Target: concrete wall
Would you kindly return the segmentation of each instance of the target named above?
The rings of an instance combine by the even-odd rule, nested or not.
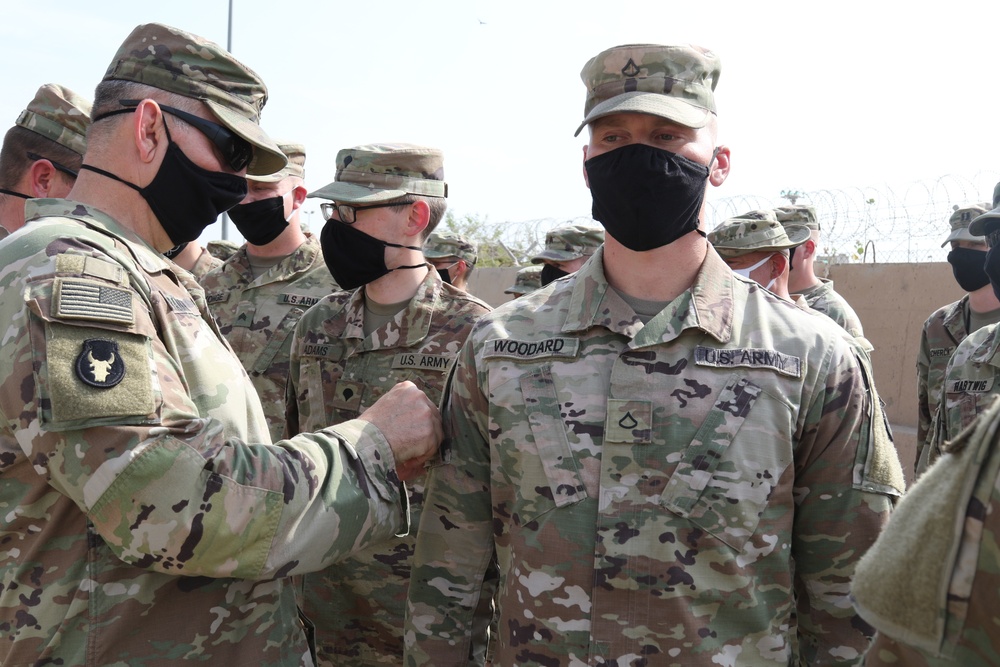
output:
[[[946,263],[923,263],[919,264],[844,264],[825,268],[826,275],[834,281],[836,290],[849,301],[860,317],[867,337],[875,347],[873,362],[877,387],[887,406],[887,412],[904,467],[908,474],[915,456],[916,412],[916,387],[915,364],[923,322],[934,310],[961,297],[963,293],[954,280],[950,265]],[[494,306],[510,299],[502,291],[513,284],[516,269],[480,269],[475,271],[470,282],[470,291]]]

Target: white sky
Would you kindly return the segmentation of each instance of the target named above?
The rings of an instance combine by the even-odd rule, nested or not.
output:
[[[945,174],[972,176],[997,169],[999,107],[993,81],[1000,75],[994,34],[1000,15],[998,3],[955,1],[943,4],[884,1],[830,3],[638,0],[627,2],[494,0],[320,1],[234,0],[233,53],[262,76],[271,92],[262,123],[271,136],[307,145],[307,188],[316,189],[333,179],[338,149],[364,143],[398,140],[443,148],[451,209],[457,214],[478,214],[495,223],[590,216],[590,199],[581,177],[581,137],[572,136],[582,116],[585,91],[578,74],[585,61],[605,48],[622,43],[698,43],[716,51],[724,63],[717,93],[722,141],[733,149],[733,169],[726,184],[709,192],[710,199],[748,194],[776,198],[782,190],[834,189],[935,178]],[[185,0],[16,3],[6,0],[0,30],[6,92],[0,101],[0,118],[12,123],[42,83],[58,82],[90,97],[120,43],[135,25],[157,20],[226,44],[229,0]],[[316,230],[323,222],[312,199],[308,221]],[[219,237],[217,224],[202,239]]]

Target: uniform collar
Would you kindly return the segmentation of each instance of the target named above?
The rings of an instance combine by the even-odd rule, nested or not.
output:
[[[376,349],[400,347],[412,347],[424,340],[428,334],[433,314],[441,307],[443,283],[438,273],[432,266],[428,265],[429,269],[426,276],[405,308],[394,317],[387,325],[383,335],[377,330],[366,340],[363,329],[364,307],[364,287],[357,288],[351,295],[345,310],[345,324],[342,337],[363,340],[362,349],[366,351]]]
[[[321,250],[318,238],[310,232],[305,232],[305,241],[292,253],[260,275],[254,276],[250,264],[246,242],[225,262],[233,269],[238,271],[243,280],[249,284],[268,284],[278,282],[290,282],[298,276],[312,268]]]
[[[603,247],[601,247],[579,271],[569,278],[571,292],[566,319],[562,328],[563,333],[580,332],[595,326],[599,326],[632,338],[631,348],[670,342],[688,328],[697,328],[714,337],[721,343],[727,343],[732,336],[734,275],[714,249],[710,247],[692,285],[643,326],[632,310],[607,282],[603,265]]]
[[[969,303],[969,296],[965,295],[945,314],[942,324],[952,337],[956,344],[966,338],[970,332],[967,331],[968,323],[971,315]]]
[[[33,199],[25,202],[25,220],[29,222],[46,217],[64,217],[74,219],[94,230],[105,234],[122,242],[121,246],[126,247],[137,263],[146,272],[151,274],[166,271],[173,273],[173,263],[133,232],[123,226],[106,213],[92,206],[66,199]]]

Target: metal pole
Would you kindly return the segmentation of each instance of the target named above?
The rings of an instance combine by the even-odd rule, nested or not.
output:
[[[232,53],[232,30],[233,8],[233,0],[229,0],[228,5],[228,20],[227,43],[227,51]],[[227,213],[223,213],[222,218],[222,225],[221,232],[222,240],[228,240],[228,235],[229,217]]]

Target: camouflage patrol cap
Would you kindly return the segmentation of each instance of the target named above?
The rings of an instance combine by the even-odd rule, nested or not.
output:
[[[86,149],[86,133],[91,121],[91,102],[63,86],[51,83],[42,85],[36,93],[34,98],[16,119],[15,124],[42,136],[82,156]]]
[[[277,145],[287,159],[287,163],[284,168],[272,174],[262,175],[248,175],[247,178],[252,181],[272,183],[280,181],[287,177],[296,177],[304,180],[305,172],[304,167],[306,159],[305,147],[301,144],[276,141]]]
[[[224,126],[254,146],[254,158],[248,169],[248,174],[258,175],[274,173],[285,166],[287,158],[260,127],[260,116],[268,96],[266,85],[257,74],[238,61],[222,47],[201,37],[161,24],[151,23],[136,27],[119,48],[107,70],[103,80],[130,81],[154,87],[164,91],[199,100],[206,104]]]
[[[434,232],[428,238],[424,244],[423,253],[426,258],[437,259],[452,257],[463,260],[470,266],[474,266],[477,260],[477,250],[475,244],[460,235],[438,233]]]
[[[785,250],[800,245],[810,239],[811,231],[806,226],[789,224],[783,226],[778,220],[773,210],[751,211],[751,212],[726,220],[708,235],[708,239],[722,257],[737,257],[754,252],[763,251]]]
[[[972,221],[969,228],[970,233],[975,236],[982,237],[993,231],[1000,222],[1000,182],[998,182],[994,188],[993,197],[993,208]]]
[[[810,205],[790,205],[775,208],[774,211],[779,222],[783,224],[791,224],[804,226],[812,230],[821,230],[816,209]]]
[[[388,201],[410,194],[432,197],[447,197],[447,185],[444,181],[443,154],[439,149],[401,143],[397,144],[373,144],[344,149],[338,153],[335,181],[308,195],[343,203],[374,203]]]
[[[534,291],[541,288],[541,275],[542,267],[539,265],[532,265],[519,269],[516,275],[514,284],[503,292],[506,294],[523,295]]]
[[[954,210],[949,219],[951,230],[946,240],[942,244],[941,248],[953,241],[969,241],[981,244],[986,231],[983,229],[988,219],[989,203],[982,203],[972,205]],[[973,223],[982,217],[983,221],[974,226]]]
[[[587,62],[580,74],[586,87],[585,118],[574,135],[578,135],[583,127],[599,118],[621,112],[645,113],[663,117],[687,127],[700,128],[707,124],[711,114],[717,113],[714,94],[721,70],[721,61],[712,51],[693,45],[668,46],[649,44],[617,46],[602,52]]]
[[[605,230],[601,228],[573,224],[560,227],[547,232],[544,250],[531,258],[531,262],[535,264],[541,263],[545,260],[556,261],[566,261],[576,259],[580,257],[593,255],[597,248],[603,244],[605,239]]]

